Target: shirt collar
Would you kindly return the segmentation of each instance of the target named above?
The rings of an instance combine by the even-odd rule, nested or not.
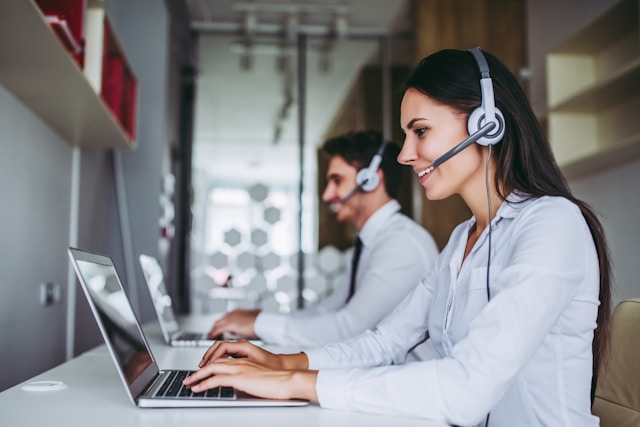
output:
[[[506,198],[499,208],[491,224],[496,224],[504,218],[514,218],[518,215],[520,210],[527,206],[532,201],[532,197],[526,194],[516,191],[512,191]],[[469,228],[473,227],[476,221],[476,217],[472,217],[469,223]]]
[[[497,218],[512,218],[516,217],[521,209],[522,209],[530,203],[532,199],[532,197],[526,194],[517,191],[513,191],[508,195],[506,199],[501,205],[496,215]]]
[[[396,199],[390,201],[381,207],[369,217],[358,234],[365,248],[367,246],[367,242],[371,242],[382,227],[384,227],[390,217],[400,211],[400,204]]]

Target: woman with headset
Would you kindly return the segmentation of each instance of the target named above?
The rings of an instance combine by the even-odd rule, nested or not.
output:
[[[459,193],[473,214],[472,218],[458,226],[427,276],[376,329],[342,342],[288,355],[270,353],[247,343],[216,342],[205,354],[198,370],[184,383],[198,391],[222,385],[231,386],[258,396],[309,399],[323,407],[436,419],[459,425],[522,426],[597,426],[600,422],[590,412],[592,375],[603,362],[609,335],[611,269],[604,232],[593,210],[572,195],[525,96],[513,74],[495,57],[476,48],[469,50],[442,50],[422,60],[405,82],[400,122],[406,138],[398,160],[414,169],[428,199],[439,200]],[[433,353],[431,360],[403,364],[407,351],[423,338],[426,330]]]

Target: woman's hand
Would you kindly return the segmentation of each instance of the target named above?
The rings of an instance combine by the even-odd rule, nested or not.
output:
[[[184,380],[184,384],[195,392],[200,392],[220,386],[229,386],[254,396],[265,398],[286,399],[302,399],[317,402],[318,398],[315,390],[317,371],[300,371],[272,369],[258,364],[246,358],[239,359],[227,358],[222,358],[211,361],[202,368],[192,374]]]
[[[202,368],[216,361],[231,358],[244,358],[252,362],[274,370],[283,370],[304,369],[308,369],[308,360],[305,353],[301,353],[289,355],[279,354],[274,354],[245,340],[232,342],[224,341],[216,341],[205,353],[199,365]]]

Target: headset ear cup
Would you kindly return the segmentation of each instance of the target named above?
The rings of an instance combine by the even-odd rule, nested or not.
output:
[[[365,168],[358,171],[356,178],[357,185],[362,189],[362,191],[368,192],[372,191],[376,189],[379,183],[379,176],[376,170],[372,171],[368,168]]]
[[[498,123],[498,128],[493,130],[493,132],[480,138],[476,141],[478,144],[486,146],[495,144],[501,141],[504,136],[505,128],[504,118],[503,115],[499,109],[495,108],[495,116]],[[468,121],[468,131],[470,135],[478,131],[485,123],[485,113],[484,109],[479,107],[474,110],[470,115]]]

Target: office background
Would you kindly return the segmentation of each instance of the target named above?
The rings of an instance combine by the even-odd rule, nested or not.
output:
[[[183,241],[166,246],[159,245],[160,202],[167,174],[178,176],[177,197],[186,198],[191,178],[183,173],[191,170],[190,126],[184,120],[185,112],[194,107],[189,61],[195,55],[185,7],[173,1],[141,0],[105,0],[105,9],[139,82],[138,136],[136,149],[118,151],[73,148],[0,82],[0,198],[1,202],[0,283],[0,391],[60,363],[101,342],[94,321],[70,271],[66,251],[70,243],[89,250],[111,255],[133,291],[134,303],[142,320],[152,320],[152,306],[142,286],[143,279],[136,262],[127,255],[145,253],[162,258],[175,293],[178,281],[188,279],[189,249]],[[426,25],[413,28],[414,52],[458,43],[467,48],[470,39],[483,38],[482,46],[500,55],[514,46],[488,34],[497,27],[513,25],[520,28],[524,45],[514,57],[516,65],[531,72],[525,82],[535,111],[544,122],[548,112],[546,94],[545,57],[558,43],[618,2],[613,0],[539,0],[535,1],[487,0],[475,2],[475,10],[500,11],[473,16],[463,10],[464,1],[415,1],[415,19],[437,10],[451,17],[461,13],[456,25],[441,29]],[[634,187],[640,175],[639,159],[633,158],[614,167],[571,178],[570,184],[576,195],[590,203],[600,215],[609,238],[614,270],[614,302],[639,295],[637,249],[640,233],[637,215],[640,205],[640,194]],[[426,225],[438,215],[421,203],[421,191],[412,194],[414,216]],[[49,282],[59,288],[61,300],[53,305],[41,305],[41,284]],[[174,230],[179,237],[189,225],[178,211]],[[445,206],[444,212],[451,212],[456,206]],[[334,131],[344,125],[333,123]]]

